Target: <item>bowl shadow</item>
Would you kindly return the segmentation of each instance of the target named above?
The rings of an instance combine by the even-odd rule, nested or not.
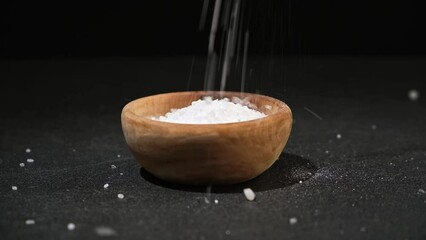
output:
[[[294,154],[282,153],[277,161],[266,171],[264,173],[253,179],[242,183],[227,185],[211,185],[211,193],[237,193],[241,192],[243,188],[250,188],[256,191],[264,191],[282,188],[304,181],[314,175],[318,168],[309,160]],[[206,186],[199,186],[180,184],[162,180],[154,176],[143,168],[141,168],[140,173],[141,177],[151,183],[163,187],[177,190],[195,192],[206,192]]]

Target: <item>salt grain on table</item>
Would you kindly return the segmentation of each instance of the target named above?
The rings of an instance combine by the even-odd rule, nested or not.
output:
[[[123,199],[124,197],[124,195],[120,193],[116,196],[120,199]]]
[[[24,151],[26,151],[26,153],[30,153],[31,151],[32,150],[28,148]]]
[[[105,188],[103,189],[107,189],[109,186],[109,185],[107,182],[106,185],[105,183],[103,187]]]
[[[342,135],[341,134],[337,134],[336,137],[337,139],[341,139]]]
[[[109,227],[103,226],[99,226],[101,227],[97,227],[96,226],[95,231],[98,236],[104,237],[113,236],[117,234],[115,230]]]
[[[12,186],[12,188],[11,186],[12,190],[16,191],[18,189],[17,186]]]
[[[24,167],[25,165],[25,163],[19,163],[20,168],[21,167]]]
[[[289,223],[292,225],[296,224],[298,222],[297,218],[293,217],[289,219]]]
[[[69,223],[68,222],[67,229],[71,231],[75,229],[75,227],[76,227],[74,223]]]
[[[179,109],[173,109],[163,116],[157,117],[153,117],[150,119],[166,122],[189,124],[216,124],[237,122],[253,120],[267,116],[263,113],[252,109],[240,103],[243,100],[235,101],[231,101],[226,98],[218,100],[218,99],[213,100],[211,97],[205,97],[204,99],[200,99],[192,102],[190,106]]]
[[[28,159],[27,160],[28,163],[33,163],[34,161],[35,160],[30,158]]]
[[[25,221],[25,224],[28,225],[34,225],[35,224],[35,220],[31,219],[29,219]]]
[[[255,194],[251,188],[245,188],[244,187],[243,192],[247,200],[252,201],[255,199]]]
[[[116,169],[117,167],[115,165],[111,165],[111,169]]]

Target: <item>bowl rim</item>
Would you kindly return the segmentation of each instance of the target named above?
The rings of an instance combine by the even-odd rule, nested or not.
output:
[[[271,120],[272,119],[286,116],[290,116],[289,118],[292,122],[293,118],[293,114],[289,106],[283,101],[266,95],[255,93],[247,92],[225,91],[175,91],[173,92],[168,92],[149,95],[137,98],[132,100],[126,104],[122,109],[121,114],[137,122],[144,122],[154,126],[165,126],[186,128],[189,127],[205,128],[205,129],[213,127],[231,127],[237,125],[241,127],[243,125],[251,125],[253,124]],[[256,96],[268,99],[274,102],[278,102],[281,106],[279,108],[277,112],[270,114],[260,118],[238,122],[198,124],[194,123],[184,123],[168,122],[151,119],[146,116],[142,116],[135,114],[131,107],[135,102],[140,101],[146,98],[162,96],[162,95],[185,94],[199,94],[208,96],[209,92],[211,94],[223,94],[227,95],[231,94],[246,96]]]

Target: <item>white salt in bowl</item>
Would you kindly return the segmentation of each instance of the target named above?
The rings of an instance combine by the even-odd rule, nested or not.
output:
[[[288,140],[292,126],[292,112],[288,105],[278,99],[258,94],[234,92],[215,92],[193,91],[195,92],[177,92],[154,95],[140,98],[132,101],[125,105],[121,114],[121,120],[124,137],[129,148],[134,157],[146,171],[159,178],[166,181],[194,185],[217,184],[231,184],[243,182],[257,177],[269,168],[279,158]],[[194,101],[201,99],[210,95],[213,99],[234,98],[245,99],[255,106],[257,111],[264,113],[265,117],[247,121],[215,124],[190,124],[165,122],[152,119],[152,117],[162,116],[174,109],[179,109],[189,106]]]

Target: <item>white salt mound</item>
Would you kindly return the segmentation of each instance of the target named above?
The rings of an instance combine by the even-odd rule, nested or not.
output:
[[[227,98],[218,100],[218,99],[213,100],[212,97],[206,97],[195,101],[194,100],[190,106],[179,109],[173,109],[163,116],[157,117],[151,117],[151,119],[166,122],[189,124],[214,124],[238,122],[253,120],[267,116],[265,114],[256,110],[250,108],[243,103],[243,100],[236,99],[236,98],[231,101]]]

